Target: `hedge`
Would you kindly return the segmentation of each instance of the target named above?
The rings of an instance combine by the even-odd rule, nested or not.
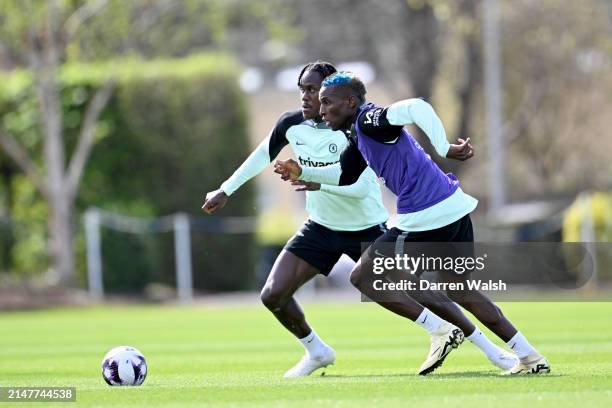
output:
[[[217,187],[249,153],[246,101],[237,84],[238,65],[224,54],[203,54],[183,59],[146,61],[131,59],[95,64],[64,65],[59,73],[67,153],[68,158],[76,144],[78,133],[88,102],[94,93],[107,79],[112,78],[117,85],[114,95],[101,117],[97,130],[98,140],[87,165],[76,203],[77,253],[78,274],[85,279],[84,245],[80,217],[84,209],[92,205],[134,216],[158,216],[180,211],[198,215],[205,192]],[[140,291],[151,281],[174,284],[173,242],[169,235],[131,236],[104,230],[103,249],[105,284],[110,291]],[[245,289],[251,285],[255,251],[252,235],[226,236],[222,234],[194,234],[192,244],[196,288],[209,291]],[[3,128],[15,135],[40,163],[42,150],[39,113],[30,75],[26,72],[14,72],[0,77],[0,117]],[[40,238],[29,233],[46,220],[46,209],[37,205],[35,211],[11,211],[15,223],[23,233],[15,232],[11,263],[13,271],[24,272],[46,268],[46,258],[40,255]],[[222,214],[234,216],[254,215],[254,190],[246,185],[229,203]],[[29,183],[23,176],[14,180],[12,193],[30,195],[14,199],[14,203],[42,202],[33,189],[19,187]]]

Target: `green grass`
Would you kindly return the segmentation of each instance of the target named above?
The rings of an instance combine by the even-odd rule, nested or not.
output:
[[[435,407],[536,406],[573,407],[612,406],[612,303],[505,303],[502,307],[536,347],[548,357],[553,370],[549,376],[513,378],[500,377],[473,345],[467,342],[451,354],[443,366],[430,376],[420,377],[414,374],[428,350],[428,338],[421,329],[375,305],[356,303],[352,304],[319,304],[304,306],[309,320],[323,339],[337,350],[337,362],[324,375],[284,381],[282,374],[302,356],[301,346],[260,305],[179,307],[147,306],[118,306],[1,313],[0,318],[0,386],[73,386],[77,387],[77,403],[63,406],[153,407],[157,406],[312,407],[330,406],[347,407],[431,406]],[[100,374],[101,357],[112,347],[123,344],[138,347],[146,356],[150,369],[143,387],[123,388],[106,386]]]

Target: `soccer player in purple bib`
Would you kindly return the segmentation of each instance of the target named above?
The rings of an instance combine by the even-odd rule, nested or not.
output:
[[[348,72],[338,72],[324,79],[319,95],[321,117],[332,130],[352,130],[349,144],[342,153],[338,164],[321,168],[302,167],[293,160],[275,162],[275,171],[285,179],[295,183],[314,182],[331,185],[351,185],[368,166],[397,197],[398,226],[389,230],[374,242],[366,256],[371,257],[372,249],[383,244],[396,243],[396,248],[410,247],[410,242],[474,242],[473,231],[469,214],[477,207],[477,200],[463,192],[454,174],[444,174],[405,129],[404,125],[415,124],[428,136],[440,156],[464,160],[474,155],[469,140],[459,140],[460,144],[452,145],[448,143],[442,123],[430,105],[421,99],[410,99],[397,102],[387,107],[381,107],[365,101],[366,88],[359,78]],[[448,291],[450,298],[469,311],[508,345],[518,358],[518,363],[504,374],[540,374],[550,372],[549,362],[527,340],[504,315],[497,305],[478,291]],[[364,257],[353,269],[350,280],[364,293],[377,296],[367,277],[372,273],[361,267]],[[440,319],[435,315],[422,316],[427,312],[417,301],[403,304],[401,314],[416,322],[426,319]],[[472,333],[465,333],[468,339],[478,346],[487,339],[477,327]],[[382,305],[392,310],[392,305]]]
[[[303,183],[297,190],[306,190],[306,207],[309,218],[289,242],[276,260],[261,294],[261,301],[299,341],[305,349],[305,355],[297,364],[285,373],[285,377],[305,376],[334,362],[336,354],[311,327],[293,294],[298,288],[317,274],[327,275],[343,252],[356,261],[361,257],[364,243],[369,244],[383,234],[388,213],[383,204],[380,188],[372,169],[366,169],[354,184],[342,186],[321,185],[317,183]],[[332,130],[321,120],[319,94],[323,79],[336,71],[334,66],[321,60],[306,65],[297,78],[301,101],[301,109],[283,114],[268,136],[220,188],[207,194],[202,210],[210,215],[223,208],[231,195],[250,179],[261,172],[273,161],[284,146],[289,145],[302,164],[315,167],[338,162],[340,154],[349,143],[346,133]],[[431,335],[430,351],[418,371],[422,376],[430,373],[442,364],[448,354],[463,341],[463,332],[473,332],[475,327],[456,305],[440,292],[425,291],[417,297],[422,306],[422,318],[415,323]],[[516,358],[494,345],[483,335],[477,345],[495,366],[506,370],[515,364]],[[382,305],[402,316],[407,316],[402,311],[404,302],[414,302],[408,295],[401,295],[393,301],[393,307],[389,307],[385,301]]]

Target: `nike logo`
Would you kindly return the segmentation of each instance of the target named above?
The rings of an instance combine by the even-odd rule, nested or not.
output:
[[[307,143],[303,143],[299,141],[296,141],[296,145],[301,146],[299,145],[304,145]]]
[[[431,354],[433,356],[440,348],[439,346],[438,348],[434,350]]]
[[[515,342],[511,347],[512,350],[515,348],[516,344]]]
[[[308,341],[307,342],[307,343],[311,343],[314,339],[314,338]]]
[[[532,369],[532,373],[538,374],[541,370],[547,371],[545,372],[550,372],[550,367],[544,364],[538,364],[535,369]]]
[[[385,257],[384,253],[383,255],[379,250],[374,250],[375,255],[376,255],[380,257]]]
[[[428,315],[426,315],[424,319],[421,323],[425,323],[428,317]]]

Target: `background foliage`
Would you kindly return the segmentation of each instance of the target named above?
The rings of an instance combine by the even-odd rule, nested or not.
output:
[[[156,60],[148,62],[125,60],[94,64],[64,65],[60,77],[67,149],[73,149],[87,102],[97,87],[110,77],[118,82],[115,95],[102,115],[97,130],[98,141],[87,168],[77,201],[79,212],[92,205],[134,216],[158,216],[180,211],[197,214],[202,201],[202,193],[213,188],[243,160],[249,149],[245,100],[237,85],[237,66],[231,58],[222,54],[202,54],[179,60]],[[141,289],[149,281],[173,283],[174,276],[173,239],[168,234],[140,237],[105,231],[103,237],[105,278],[109,290]],[[240,258],[232,255],[237,248],[232,237],[193,234],[194,268],[196,287],[213,290],[246,288],[250,281],[249,275],[254,243],[249,239],[240,240]],[[15,227],[12,237],[16,242],[10,254],[12,269],[24,273],[43,270],[46,264],[45,229],[46,207],[24,177],[16,176],[10,183],[12,194],[11,212]],[[36,129],[39,121],[30,81],[25,73],[16,73],[1,87],[0,112],[4,126],[34,153],[40,150]],[[251,215],[253,210],[253,191],[247,185],[228,205],[226,215]],[[80,276],[84,273],[83,237],[77,240]],[[198,273],[205,271],[220,271],[201,280]]]

